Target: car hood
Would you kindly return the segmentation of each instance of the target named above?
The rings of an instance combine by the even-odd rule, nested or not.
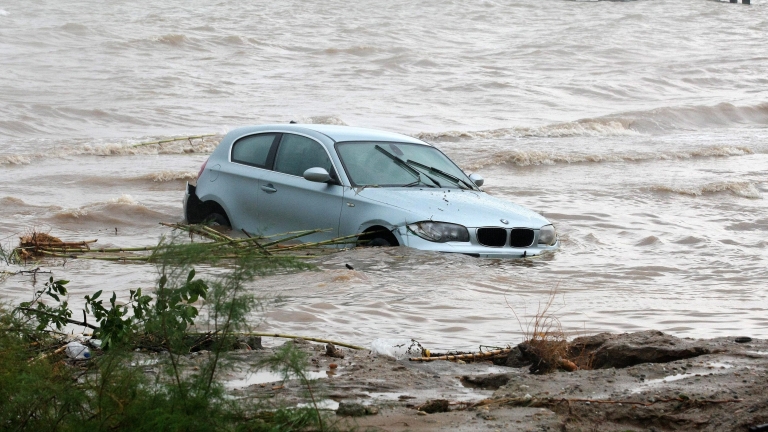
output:
[[[415,219],[408,222],[416,222],[420,220],[429,220],[456,223],[469,227],[497,226],[504,227],[527,227],[537,229],[549,223],[546,218],[522,206],[493,197],[484,192],[455,189],[378,188],[365,188],[358,192],[358,196],[397,208],[412,214]],[[501,222],[503,218],[508,224]]]

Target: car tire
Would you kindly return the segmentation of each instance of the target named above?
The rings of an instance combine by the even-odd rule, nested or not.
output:
[[[388,247],[392,246],[392,245],[389,240],[382,237],[376,237],[371,240],[371,241],[367,243],[367,246],[376,247]]]
[[[226,216],[219,213],[210,213],[206,218],[207,224],[210,226],[216,226],[231,227],[230,223]]]

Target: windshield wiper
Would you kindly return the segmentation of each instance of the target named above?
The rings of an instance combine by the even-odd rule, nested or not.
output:
[[[417,179],[416,181],[403,185],[403,187],[410,187],[415,186],[421,183],[429,187],[436,187],[428,184],[422,180],[420,172],[411,166],[405,161],[390,153],[390,152],[378,145],[375,145],[375,149],[379,151],[391,159],[397,164],[416,177]]]
[[[463,184],[466,189],[474,190],[474,187],[465,181],[458,177],[434,167],[429,166],[412,160],[407,160],[406,163],[422,168],[431,172],[437,174],[454,182],[461,188]]]

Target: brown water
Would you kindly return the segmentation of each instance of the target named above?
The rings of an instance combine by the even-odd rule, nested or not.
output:
[[[267,297],[267,310],[252,317],[261,330],[287,332],[367,344],[376,337],[413,337],[436,350],[518,342],[525,323],[554,288],[558,293],[553,309],[568,332],[625,331],[654,328],[682,336],[702,337],[739,334],[768,338],[768,57],[763,44],[768,26],[768,2],[745,6],[704,0],[608,2],[549,1],[416,2],[344,2],[257,4],[164,1],[117,5],[65,0],[0,5],[0,239],[5,248],[32,227],[68,239],[99,238],[99,245],[149,246],[167,231],[157,223],[180,221],[183,188],[216,144],[216,138],[134,148],[135,143],[173,136],[223,132],[240,125],[293,120],[375,127],[418,136],[437,145],[469,172],[482,173],[489,193],[540,211],[556,224],[564,242],[557,254],[535,261],[484,260],[403,249],[347,251],[317,259],[317,272],[269,277],[252,283],[254,291]],[[152,287],[155,275],[153,266],[70,260],[43,262],[41,267],[71,281],[71,302],[79,305],[83,295],[102,288],[123,294],[135,287]],[[14,275],[0,282],[0,300],[13,303],[28,299],[34,289],[30,276]]]

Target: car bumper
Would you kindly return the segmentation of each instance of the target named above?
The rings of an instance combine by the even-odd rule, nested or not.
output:
[[[498,247],[489,247],[478,243],[475,235],[470,235],[470,242],[453,242],[439,243],[426,240],[412,233],[405,228],[400,228],[399,233],[405,246],[411,247],[422,250],[451,253],[459,253],[482,258],[520,258],[537,256],[545,252],[559,249],[560,243],[559,238],[554,245],[550,246],[537,244],[538,240],[538,232],[533,245],[526,247],[512,247],[508,246]]]

